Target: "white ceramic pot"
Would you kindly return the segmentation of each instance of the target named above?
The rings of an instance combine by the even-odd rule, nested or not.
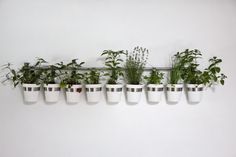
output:
[[[44,91],[45,97],[45,101],[51,103],[57,102],[59,100],[60,90],[60,85],[58,84],[47,84],[49,85],[44,84]]]
[[[201,101],[205,86],[203,84],[197,85],[199,84],[186,84],[187,92],[188,101],[191,103],[199,103]]]
[[[91,103],[95,103],[99,102],[99,101],[101,98],[102,88],[102,84],[87,84],[85,85],[86,91],[87,101]]]
[[[78,103],[80,99],[82,91],[82,85],[80,84],[76,85],[73,85],[70,87],[67,86],[65,89],[66,95],[66,99],[68,103]]]
[[[123,85],[121,84],[106,84],[106,91],[107,97],[107,101],[111,103],[116,103],[120,102],[123,88]]]
[[[127,98],[127,102],[132,103],[138,103],[140,100],[143,89],[143,85],[137,85],[127,84],[126,87]]]
[[[166,86],[167,94],[167,101],[173,103],[178,103],[180,101],[182,94],[183,88],[183,84],[169,84]]]
[[[148,84],[147,87],[147,97],[149,102],[155,103],[159,103],[161,101],[161,97],[164,90],[164,85],[162,84]]]
[[[38,101],[38,97],[40,90],[40,85],[34,84],[22,84],[23,90],[24,101],[27,102],[36,102]]]

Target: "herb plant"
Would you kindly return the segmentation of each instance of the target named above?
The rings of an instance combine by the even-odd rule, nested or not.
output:
[[[194,50],[190,50],[186,49],[181,55],[185,62],[183,66],[181,78],[183,79],[185,83],[196,84],[201,84],[201,76],[202,72],[199,70],[198,69],[199,65],[198,63],[198,59],[201,58],[202,54],[199,50],[195,49]]]
[[[104,50],[102,54],[102,56],[106,56],[105,63],[105,65],[109,71],[105,73],[105,76],[109,76],[108,82],[106,83],[111,84],[117,84],[118,82],[119,77],[123,77],[123,73],[121,65],[123,61],[121,57],[121,56],[125,54],[123,50],[119,51],[105,50]]]
[[[8,81],[12,81],[15,88],[18,84],[40,84],[40,77],[42,73],[42,71],[40,68],[41,64],[46,62],[45,61],[45,60],[41,58],[38,58],[37,62],[34,65],[30,65],[30,63],[24,63],[24,65],[18,70],[16,70],[12,68],[10,63],[4,65],[3,69],[9,70],[8,71],[6,75],[5,74],[6,79],[2,82]]]
[[[151,73],[150,71],[150,76],[145,76],[145,80],[146,79],[148,84],[161,84],[161,80],[162,81],[164,77],[164,73],[159,72],[156,68],[152,68]]]
[[[199,68],[198,59],[201,58],[202,54],[199,50],[195,49],[190,51],[187,49],[186,51],[179,54],[181,62],[182,62],[182,73],[181,77],[184,81],[185,83],[192,84],[202,84],[210,86],[215,83],[219,83],[223,85],[224,85],[224,81],[227,77],[222,73],[220,73],[221,69],[220,69],[219,65],[222,61],[223,60],[216,58],[218,57],[214,57],[210,59],[209,60],[210,65],[203,71],[199,70]]]
[[[62,63],[57,63],[54,65],[48,65],[43,68],[42,69],[42,74],[41,78],[42,82],[43,83],[47,85],[50,84],[54,84],[56,83],[56,79],[60,78],[61,74],[62,76],[61,69],[63,69],[63,63],[61,62]],[[47,62],[45,61],[45,63],[49,63]]]
[[[87,71],[84,76],[86,77],[84,77],[85,79],[85,83],[88,84],[99,84],[100,74],[100,72],[99,71],[95,69],[91,69],[88,73]]]
[[[81,84],[83,80],[84,76],[81,72],[78,71],[84,63],[85,62],[77,63],[77,59],[73,59],[71,62],[65,65],[64,66],[62,62],[61,65],[61,69],[62,69],[64,73],[62,75],[63,78],[62,79],[61,84],[60,82],[61,87],[67,87],[65,86],[71,87],[73,85],[77,84]]]
[[[205,85],[211,86],[216,83],[216,84],[219,83],[224,86],[225,80],[227,77],[225,74],[221,73],[221,67],[220,69],[219,65],[222,61],[223,60],[218,58],[215,56],[210,59],[209,60],[210,64],[203,72],[201,76],[202,78],[202,83]]]
[[[173,56],[172,61],[172,69],[170,72],[170,76],[169,83],[172,84],[177,84],[181,82],[182,80],[186,80],[189,79],[187,75],[186,77],[187,70],[188,71],[192,72],[190,71],[196,72],[192,70],[196,67],[198,67],[198,65],[196,62],[197,59],[202,57],[200,56],[202,55],[200,51],[196,49],[192,50],[186,49],[186,50],[182,52],[178,52]]]
[[[128,84],[132,84],[139,85],[142,80],[142,75],[144,71],[145,66],[147,61],[149,52],[148,49],[137,46],[138,47],[135,47],[133,51],[130,53],[127,52],[126,55],[126,62],[124,67],[125,69],[125,73],[126,79],[128,83]]]

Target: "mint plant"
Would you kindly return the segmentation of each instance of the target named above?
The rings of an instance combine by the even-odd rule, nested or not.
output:
[[[151,73],[150,71],[150,76],[146,76],[144,77],[148,84],[161,84],[163,79],[164,79],[164,73],[160,72],[155,68],[152,68]]]

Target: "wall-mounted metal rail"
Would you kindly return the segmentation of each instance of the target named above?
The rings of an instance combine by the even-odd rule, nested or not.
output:
[[[88,70],[95,69],[100,71],[104,71],[109,70],[109,69],[105,67],[83,67],[76,69],[77,70],[86,71],[90,71]],[[147,67],[143,69],[145,70],[143,71],[150,71],[154,68],[158,69],[156,70],[165,71],[169,71],[173,68],[169,67]],[[46,67],[36,68],[36,70],[45,69],[49,69],[49,67],[45,66]],[[75,69],[70,68],[66,68],[64,69],[60,69],[63,70],[76,70]]]

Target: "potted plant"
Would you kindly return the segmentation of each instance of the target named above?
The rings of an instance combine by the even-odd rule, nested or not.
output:
[[[104,50],[102,54],[102,56],[106,56],[105,61],[105,65],[107,68],[108,72],[104,73],[106,74],[104,75],[109,77],[106,85],[106,89],[107,101],[111,103],[117,103],[120,101],[122,93],[123,87],[123,85],[122,84],[118,82],[120,77],[123,77],[123,73],[121,65],[123,61],[121,58],[121,55],[126,54],[122,51],[116,51],[108,50]]]
[[[180,100],[182,95],[183,87],[183,80],[182,78],[183,74],[183,70],[186,64],[190,62],[191,59],[190,58],[188,54],[187,56],[189,50],[187,49],[183,52],[177,52],[172,58],[172,69],[171,69],[168,81],[169,81],[166,87],[167,95],[167,101],[171,103],[178,103]]]
[[[145,78],[147,81],[147,97],[149,102],[155,103],[159,103],[161,101],[161,97],[164,89],[164,84],[163,86],[162,81],[164,77],[164,73],[159,72],[156,68],[152,68],[151,73],[150,71],[150,76],[145,76]]]
[[[48,65],[41,70],[43,70],[41,80],[42,78],[43,87],[44,91],[45,101],[49,103],[54,103],[58,101],[59,99],[60,92],[61,88],[60,87],[59,80],[61,73],[59,63],[58,63],[54,65]]]
[[[206,86],[212,86],[213,84],[217,84],[219,83],[223,85],[224,85],[224,81],[226,77],[227,78],[222,72],[221,74],[221,69],[219,66],[219,65],[222,61],[223,60],[216,58],[218,57],[214,57],[210,59],[209,60],[210,65],[203,71],[200,71],[198,68],[199,63],[198,65],[196,61],[196,60],[187,67],[185,69],[185,74],[184,72],[186,86],[187,90],[187,97],[189,102],[192,103],[198,103],[201,101],[202,97],[204,91]]]
[[[71,62],[65,65],[63,65],[63,62],[61,66],[64,71],[64,72],[62,75],[62,80],[60,84],[61,87],[64,88],[65,88],[66,98],[67,102],[70,103],[75,103],[79,102],[81,96],[82,88],[82,84],[81,84],[83,80],[84,75],[80,72],[78,71],[84,63],[85,62],[77,63],[77,59],[73,59]]]
[[[186,90],[188,101],[191,103],[196,103],[200,102],[201,98],[202,98],[202,94],[204,90],[204,86],[202,78],[203,78],[202,71],[201,71],[197,68],[199,67],[198,60],[200,57],[201,59],[202,53],[197,49],[189,50],[187,49],[188,51],[185,52],[184,56],[189,58],[189,62],[187,63],[183,69],[182,78],[183,79],[185,84],[186,84]]]
[[[95,69],[91,69],[90,71],[85,73],[85,80],[86,86],[85,84],[86,91],[87,101],[90,103],[95,103],[99,102],[99,101],[101,97],[102,89],[102,84],[99,83],[100,76],[100,72]]]
[[[39,69],[38,69],[40,66],[44,61],[43,59],[38,59],[38,60],[35,64],[31,66],[30,63],[24,63],[24,64],[19,70],[15,70],[11,68],[11,64],[9,63],[3,68],[8,70],[8,72],[6,75],[6,80],[5,80],[2,82],[8,81],[12,81],[12,82],[14,86],[15,87],[20,84],[22,85],[23,89],[23,91],[24,101],[27,102],[33,103],[38,101],[38,97],[40,90],[40,78],[42,71]]]
[[[148,59],[148,49],[136,46],[134,49],[131,53],[127,53],[126,58],[126,62],[124,67],[125,71],[125,76],[127,84],[126,86],[127,100],[128,102],[133,103],[138,103],[140,100],[141,94],[143,90],[143,85],[141,84],[142,78],[142,74],[143,74],[147,59]]]

